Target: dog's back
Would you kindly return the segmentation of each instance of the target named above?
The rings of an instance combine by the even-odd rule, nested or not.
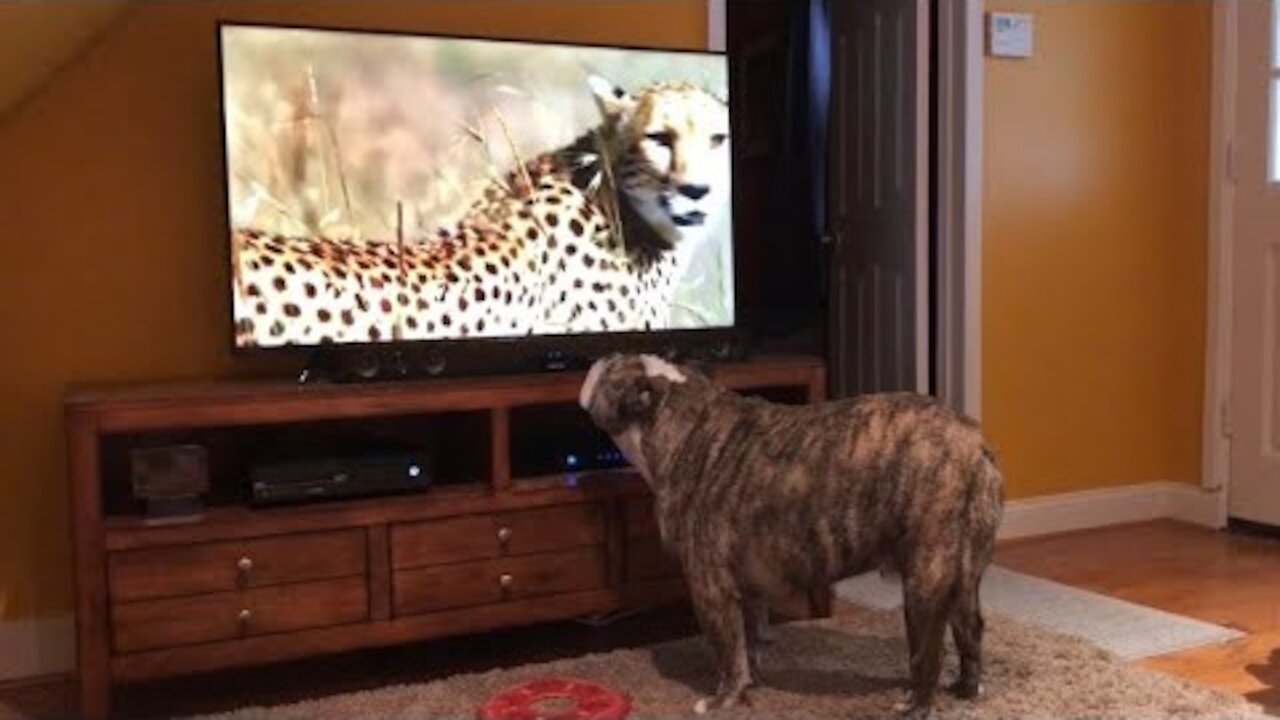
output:
[[[670,422],[655,422],[649,443],[674,448],[654,471],[671,480],[657,492],[659,518],[671,526],[672,540],[689,537],[700,553],[720,553],[725,560],[736,559],[765,593],[791,592],[879,566],[900,566],[907,548],[919,553],[925,546],[958,548],[968,539],[992,537],[1000,519],[1001,476],[976,424],[929,397],[911,394],[872,395],[815,405],[787,406],[744,397],[691,378],[689,383],[673,388],[660,414],[672,416]],[[991,548],[976,547],[954,559],[969,564]]]

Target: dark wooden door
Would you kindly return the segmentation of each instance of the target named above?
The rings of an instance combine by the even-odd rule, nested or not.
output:
[[[831,245],[830,382],[833,396],[916,388],[917,358],[916,265],[928,259],[917,255],[917,129],[917,0],[841,0],[830,3],[832,59],[831,117],[828,213]]]

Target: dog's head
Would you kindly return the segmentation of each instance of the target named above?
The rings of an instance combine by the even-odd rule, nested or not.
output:
[[[687,382],[687,377],[680,368],[656,356],[614,354],[597,360],[591,367],[580,391],[579,401],[582,408],[587,411],[596,425],[611,436],[618,436],[627,430],[650,420],[671,385]]]

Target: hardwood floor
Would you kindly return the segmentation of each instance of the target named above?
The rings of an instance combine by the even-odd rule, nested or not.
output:
[[[1014,542],[998,547],[996,562],[1002,566],[1141,604],[1235,628],[1247,633],[1246,637],[1225,645],[1190,650],[1145,660],[1142,665],[1243,695],[1280,716],[1280,540],[1211,530],[1169,521],[1163,521]]]
[[[1242,629],[1248,636],[1230,644],[1167,655],[1141,662],[1144,666],[1242,694],[1280,716],[1280,540],[1217,532],[1193,526],[1163,521],[1004,543],[998,548],[996,562],[1002,566],[1165,610]],[[363,689],[396,682],[411,682],[489,666],[507,666],[617,646],[644,644],[691,633],[694,626],[682,610],[631,618],[603,631],[576,624],[549,625],[415,646],[350,654],[330,659],[127,688],[120,696],[123,717],[155,717],[173,711],[192,713],[226,710],[243,704],[289,702],[307,697],[322,687],[325,694]],[[73,716],[71,686],[63,679],[46,683],[0,686],[0,720],[58,720]]]

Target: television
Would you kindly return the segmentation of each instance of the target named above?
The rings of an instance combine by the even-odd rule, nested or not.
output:
[[[728,62],[725,54],[221,22],[218,33],[231,317],[237,351],[290,349],[394,353],[403,374],[422,358],[436,374],[450,361],[457,372],[515,368],[552,359],[589,358],[616,349],[681,350],[726,346],[736,328]]]

